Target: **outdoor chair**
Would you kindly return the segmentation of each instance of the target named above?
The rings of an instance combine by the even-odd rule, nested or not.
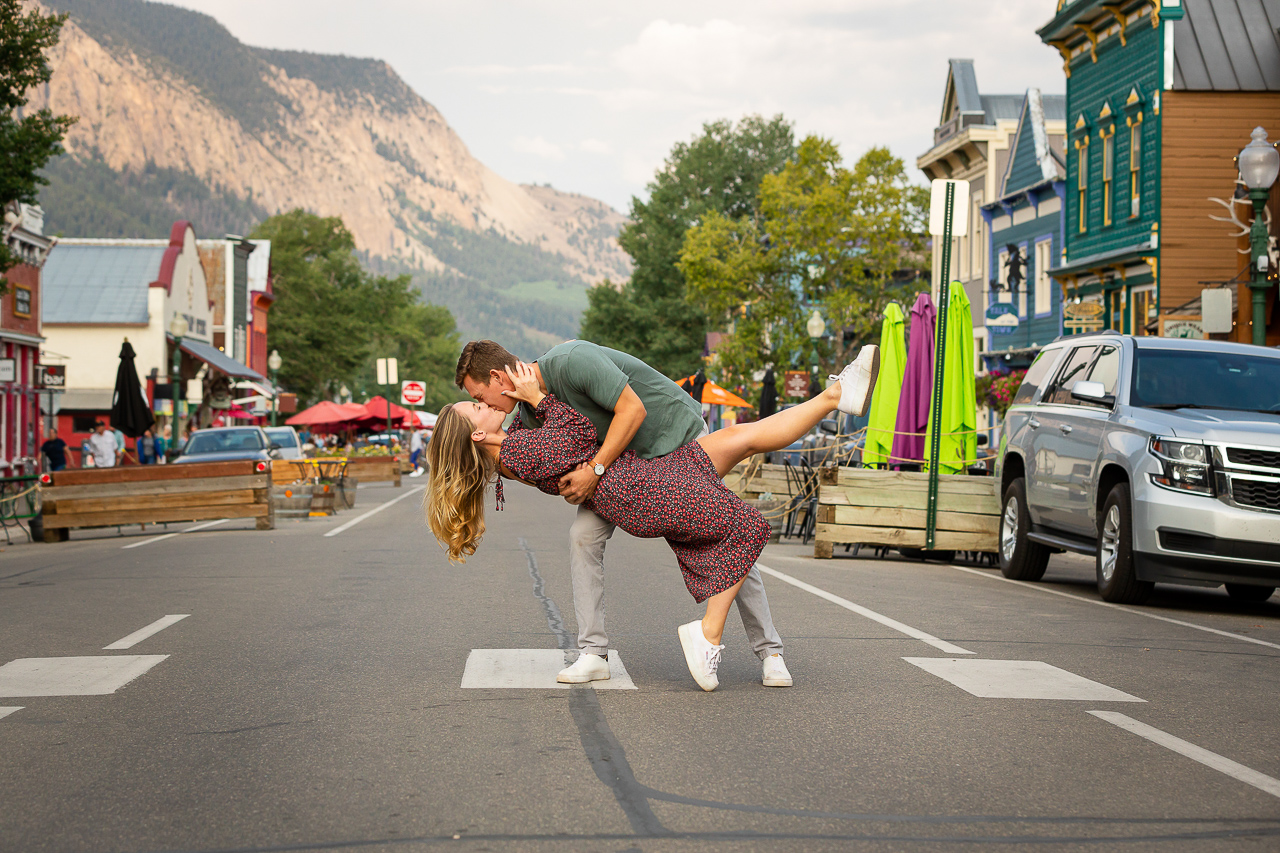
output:
[[[807,457],[802,457],[800,465],[795,465],[788,459],[784,463],[790,497],[787,508],[786,521],[783,537],[800,536],[803,544],[807,544],[814,534],[816,523],[817,491],[817,474]]]

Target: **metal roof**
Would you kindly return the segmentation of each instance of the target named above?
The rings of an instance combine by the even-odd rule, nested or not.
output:
[[[1174,89],[1207,91],[1280,91],[1280,0],[1182,0],[1186,16],[1174,24]]]
[[[260,374],[243,364],[236,361],[211,345],[184,337],[180,346],[182,350],[207,364],[211,367],[231,377],[244,378],[260,382],[266,380]]]
[[[1024,99],[1023,93],[1015,95],[984,95],[980,96],[982,108],[985,113],[985,124],[994,124],[1000,120],[1019,120]]]
[[[50,253],[43,269],[42,319],[44,323],[145,324],[149,322],[148,295],[150,284],[157,278],[165,245],[77,244],[62,241]]]

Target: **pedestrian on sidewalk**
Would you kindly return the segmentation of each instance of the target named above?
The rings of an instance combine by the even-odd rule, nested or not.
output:
[[[41,446],[41,451],[47,462],[47,470],[55,472],[64,470],[67,466],[67,444],[57,434],[56,429],[51,428],[46,431],[46,439]]]
[[[721,478],[744,458],[788,446],[837,408],[847,414],[862,415],[869,403],[878,368],[878,347],[869,346],[817,397],[760,421],[730,427],[698,438],[661,457],[645,458],[630,450],[617,454],[602,472],[597,461],[603,452],[596,424],[551,394],[539,365],[519,363],[507,370],[503,395],[531,407],[540,428],[523,427],[524,408],[509,433],[501,429],[507,413],[483,401],[453,404],[442,408],[428,452],[431,476],[427,502],[428,525],[454,561],[474,553],[484,529],[483,502],[489,482],[495,482],[499,509],[502,503],[501,476],[523,480],[547,494],[562,494],[564,477],[590,463],[596,477],[586,505],[608,524],[619,526],[636,537],[665,538],[676,554],[687,586],[696,601],[707,605],[703,619],[680,626],[678,633],[692,675],[703,690],[715,690],[724,624],[729,610],[769,537],[770,527],[761,514],[726,488]]]
[[[424,447],[422,431],[418,429],[413,429],[410,441],[410,463],[413,470],[410,476],[415,477],[421,476],[424,472],[420,462]]]
[[[88,439],[88,445],[94,467],[103,468],[115,467],[120,454],[119,446],[114,435],[103,421],[98,421],[94,432]]]

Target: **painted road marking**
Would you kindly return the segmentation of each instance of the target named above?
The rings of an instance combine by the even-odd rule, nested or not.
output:
[[[324,534],[326,538],[338,535],[366,519],[376,514],[402,500],[424,490],[427,486],[423,485],[413,488],[408,492],[378,506]]]
[[[1139,698],[1040,661],[925,658],[905,657],[904,660],[978,697],[989,698],[1093,701],[1146,702]]]
[[[103,648],[105,650],[121,650],[130,648],[143,640],[176,623],[188,617],[190,614],[179,614],[177,615],[167,615],[152,623]]]
[[[1040,584],[1007,579],[1002,576],[965,567],[951,566],[951,568],[986,578],[1014,584],[1027,589],[1061,596],[1080,602],[1098,605],[1119,610],[1126,613],[1145,617],[1189,628],[1271,648],[1280,649],[1280,644],[1257,639],[1234,633],[1151,613],[1139,608],[1123,606],[1100,600],[1048,588]]]
[[[580,685],[563,684],[556,681],[556,674],[568,665],[565,651],[560,649],[472,649],[467,659],[461,684],[462,688],[566,689]],[[632,690],[637,689],[616,651],[609,649],[608,660],[611,678],[588,683],[594,689]]]
[[[1257,771],[1217,754],[1117,712],[1090,710],[1089,714],[1128,731],[1272,795],[1280,798],[1280,780]]]
[[[172,538],[176,536],[197,531],[208,528],[228,522],[231,519],[219,519],[190,527],[178,532],[166,534],[154,537],[134,543],[122,546],[122,549],[130,549]]]
[[[0,719],[1,719],[22,709],[25,706],[12,706],[8,707],[0,707]]]
[[[0,667],[0,697],[95,695],[106,695],[114,692],[167,658],[168,654],[138,656],[100,656],[17,659]]]
[[[947,642],[925,632],[902,623],[797,579],[791,576],[757,563],[756,565],[762,572],[820,597],[826,600],[908,636],[921,641],[948,654],[970,655],[976,653]]]

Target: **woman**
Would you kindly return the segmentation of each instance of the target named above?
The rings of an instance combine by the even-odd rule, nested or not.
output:
[[[698,603],[706,602],[705,617],[678,628],[690,672],[705,691],[715,690],[723,630],[729,607],[771,533],[765,518],[726,488],[721,478],[742,460],[754,454],[784,448],[808,432],[834,409],[853,415],[865,412],[878,370],[878,348],[869,345],[821,395],[757,422],[737,425],[706,435],[661,458],[644,459],[626,451],[606,470],[588,504],[602,518],[641,538],[665,537],[677,556],[687,587]],[[543,427],[503,432],[504,412],[473,401],[443,407],[427,449],[431,483],[426,501],[428,525],[454,561],[474,553],[484,531],[483,502],[487,484],[496,480],[499,509],[503,496],[497,473],[531,484],[547,494],[559,495],[558,479],[592,457],[599,448],[595,427],[584,416],[541,391],[532,367],[523,363],[507,371],[515,390],[504,393],[534,407]]]

